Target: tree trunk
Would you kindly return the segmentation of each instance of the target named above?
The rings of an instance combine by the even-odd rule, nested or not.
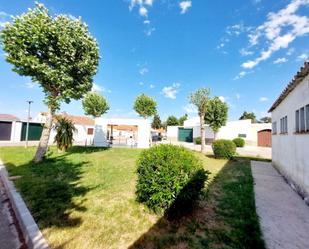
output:
[[[204,115],[202,114],[200,114],[200,124],[201,140],[201,152],[203,152],[205,148],[205,134],[204,119]]]
[[[46,124],[45,122],[44,126],[38,147],[33,161],[37,163],[42,161],[46,153],[48,146],[49,139],[52,126],[53,119],[54,113],[50,107],[49,106],[46,120]]]
[[[214,132],[214,142],[217,138],[217,132]]]

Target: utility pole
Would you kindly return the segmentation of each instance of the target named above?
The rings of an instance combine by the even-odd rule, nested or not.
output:
[[[29,129],[30,113],[30,107],[32,102],[33,104],[33,101],[29,100],[25,102],[29,103],[28,104],[28,115],[27,119],[26,134],[26,141],[25,148],[28,148],[28,137]]]

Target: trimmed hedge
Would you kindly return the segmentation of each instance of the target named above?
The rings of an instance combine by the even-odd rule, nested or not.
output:
[[[229,159],[233,158],[236,152],[236,146],[234,142],[230,140],[221,139],[219,140],[215,140],[212,145],[213,152],[216,158],[225,158]]]
[[[198,197],[202,189],[203,189],[209,173],[203,169],[202,163],[194,154],[194,153],[182,147],[173,145],[164,145],[162,144],[151,148],[142,152],[137,164],[137,171],[138,177],[136,189],[137,199],[139,202],[143,203],[150,209],[157,213],[165,213],[168,217],[178,216],[190,211],[193,206],[194,202]]]
[[[244,147],[245,145],[245,140],[242,138],[238,137],[238,138],[233,139],[234,144],[235,142],[236,147]]]
[[[201,137],[198,137],[194,138],[194,144],[199,145],[201,144]]]

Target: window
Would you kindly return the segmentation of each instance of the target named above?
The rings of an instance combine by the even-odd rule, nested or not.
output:
[[[272,125],[272,134],[277,134],[277,122],[273,122]]]
[[[285,134],[288,133],[288,123],[287,116],[284,117],[280,119],[280,132],[281,134]]]
[[[94,131],[94,129],[92,128],[88,128],[87,131],[87,135],[93,135]]]
[[[305,109],[303,106],[300,110],[300,132],[305,132]]]
[[[246,138],[248,136],[245,134],[238,134],[238,137],[242,138]]]
[[[309,104],[307,105],[306,106],[306,131],[309,132]]]
[[[299,117],[299,111],[298,109],[295,113],[295,131],[296,133],[300,132]]]

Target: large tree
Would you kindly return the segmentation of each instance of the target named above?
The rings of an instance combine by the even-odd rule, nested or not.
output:
[[[79,99],[92,88],[92,78],[96,74],[99,58],[98,44],[89,32],[87,26],[79,19],[72,19],[65,15],[54,16],[49,14],[48,10],[41,4],[37,4],[37,8],[29,10],[20,16],[15,17],[11,23],[7,24],[0,34],[1,43],[6,54],[6,60],[13,65],[13,71],[22,76],[27,76],[40,85],[45,95],[44,101],[48,107],[47,117],[40,141],[34,160],[36,162],[42,161],[46,152],[54,115],[56,110],[59,109],[61,101],[69,103],[71,99]]]
[[[209,98],[210,90],[207,88],[201,88],[196,91],[190,94],[189,97],[189,102],[197,107],[198,113],[200,120],[200,125],[201,145],[201,150],[203,153],[205,146],[205,129],[204,125],[205,123],[205,119],[204,121],[207,105]]]
[[[171,115],[170,117],[169,115],[166,121],[166,125],[169,126],[177,126],[179,125],[179,121],[176,116]]]
[[[99,117],[106,113],[109,109],[109,106],[106,99],[102,96],[96,92],[88,92],[84,98],[82,102],[83,108],[85,112],[86,115],[90,115],[94,117]]]
[[[214,139],[216,139],[216,137],[217,133],[222,126],[226,125],[228,114],[228,108],[227,104],[222,101],[217,97],[213,97],[215,98],[209,100],[207,104],[205,118],[205,123],[209,125],[209,127],[213,129],[214,135]]]
[[[181,116],[178,121],[179,121],[179,125],[182,126],[184,125],[184,120],[185,122],[188,118],[188,115],[186,114],[182,116]]]
[[[250,112],[244,111],[240,118],[238,119],[241,120],[251,119],[252,123],[256,123],[257,122],[256,115],[252,112]]]
[[[148,96],[144,94],[140,94],[135,100],[133,109],[142,117],[145,118],[145,119],[155,115],[157,112],[157,104],[155,100]]]
[[[162,123],[160,118],[158,114],[155,114],[152,122],[151,127],[154,129],[158,129],[162,128]]]

